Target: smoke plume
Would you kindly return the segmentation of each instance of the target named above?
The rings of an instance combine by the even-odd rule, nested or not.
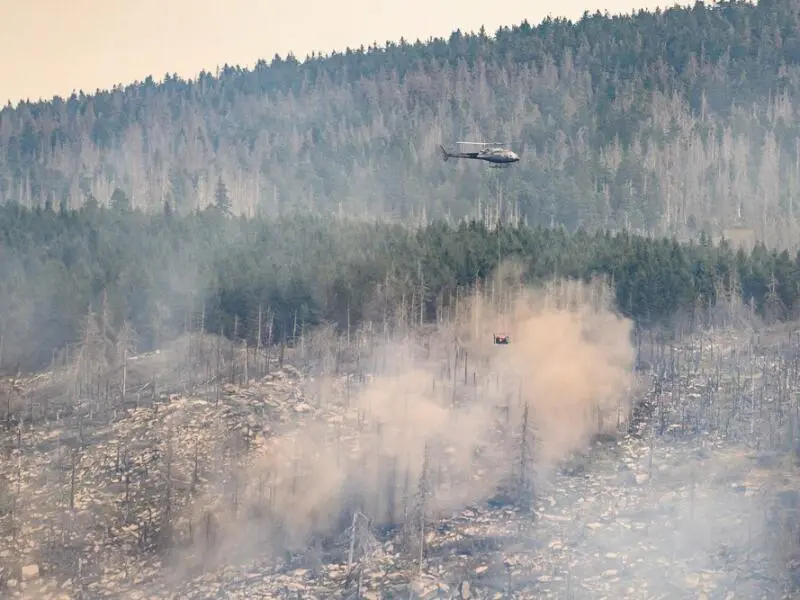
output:
[[[302,418],[273,439],[243,470],[236,512],[211,496],[196,504],[195,520],[212,510],[221,536],[217,541],[217,554],[227,560],[248,557],[256,548],[303,549],[311,536],[331,536],[347,527],[356,509],[378,524],[399,527],[423,515],[429,519],[486,500],[521,479],[540,479],[560,460],[584,446],[596,432],[615,427],[625,418],[634,361],[630,321],[616,315],[610,306],[608,290],[602,283],[568,283],[535,288],[521,286],[518,267],[506,264],[490,283],[453,303],[452,311],[433,332],[412,334],[410,329],[401,329],[369,354],[373,372],[345,400],[327,374],[315,383],[315,418]],[[511,336],[510,345],[494,345],[492,335],[500,331]]]

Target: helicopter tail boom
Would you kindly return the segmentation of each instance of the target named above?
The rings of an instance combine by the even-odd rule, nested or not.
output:
[[[479,159],[479,152],[451,152],[447,151],[444,147],[440,145],[440,149],[442,153],[443,158],[446,162],[449,158],[458,158]]]

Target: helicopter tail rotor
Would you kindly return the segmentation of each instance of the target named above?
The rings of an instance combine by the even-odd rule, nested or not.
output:
[[[450,155],[443,146],[440,145],[440,148],[442,155],[444,161],[447,161],[450,156]]]

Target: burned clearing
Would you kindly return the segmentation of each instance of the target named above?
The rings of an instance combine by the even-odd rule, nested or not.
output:
[[[798,550],[796,467],[800,381],[800,338],[788,327],[756,333],[751,329],[690,330],[681,335],[632,333],[632,323],[614,314],[606,285],[560,282],[532,290],[515,281],[512,268],[489,289],[472,290],[431,328],[408,323],[373,323],[346,333],[323,327],[300,337],[291,347],[254,347],[191,331],[158,352],[140,356],[109,346],[94,329],[68,366],[35,376],[4,381],[0,502],[0,586],[9,597],[42,598],[721,598],[788,598],[795,585]],[[492,344],[495,331],[508,332],[511,344]]]

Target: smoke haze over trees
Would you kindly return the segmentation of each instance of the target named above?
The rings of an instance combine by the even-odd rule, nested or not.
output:
[[[723,229],[746,228],[758,239],[789,246],[798,230],[796,198],[800,187],[800,146],[795,105],[799,89],[800,12],[790,0],[766,0],[759,3],[727,2],[617,17],[587,14],[581,21],[551,20],[502,28],[493,35],[455,32],[446,39],[355,49],[300,61],[291,55],[261,62],[252,70],[229,66],[190,82],[169,75],[161,84],[152,79],[108,91],[4,109],[0,114],[0,197],[30,206],[50,204],[78,208],[90,195],[105,205],[119,189],[131,207],[183,212],[217,203],[223,185],[233,213],[273,215],[289,211],[427,220],[438,217],[521,217],[531,224],[621,228],[659,235],[719,234]],[[522,152],[523,161],[508,171],[490,172],[482,165],[441,162],[437,146],[465,139],[503,140]]]
[[[464,290],[484,281],[507,258],[521,262],[525,282],[540,283],[556,278],[583,279],[604,278],[612,284],[618,310],[643,325],[675,323],[707,324],[757,318],[771,321],[795,318],[800,294],[800,257],[758,245],[749,253],[723,242],[715,246],[703,234],[698,244],[628,234],[590,233],[504,225],[493,229],[478,221],[451,226],[439,221],[417,231],[396,225],[292,215],[273,220],[230,218],[217,207],[183,216],[167,212],[149,214],[120,206],[108,210],[91,201],[78,211],[29,210],[13,204],[0,209],[0,369],[13,372],[67,361],[84,342],[87,327],[99,330],[112,342],[121,331],[130,331],[132,345],[140,350],[152,349],[188,330],[202,329],[255,344],[290,343],[319,324],[334,323],[341,332],[366,322],[395,325],[439,322]]]

